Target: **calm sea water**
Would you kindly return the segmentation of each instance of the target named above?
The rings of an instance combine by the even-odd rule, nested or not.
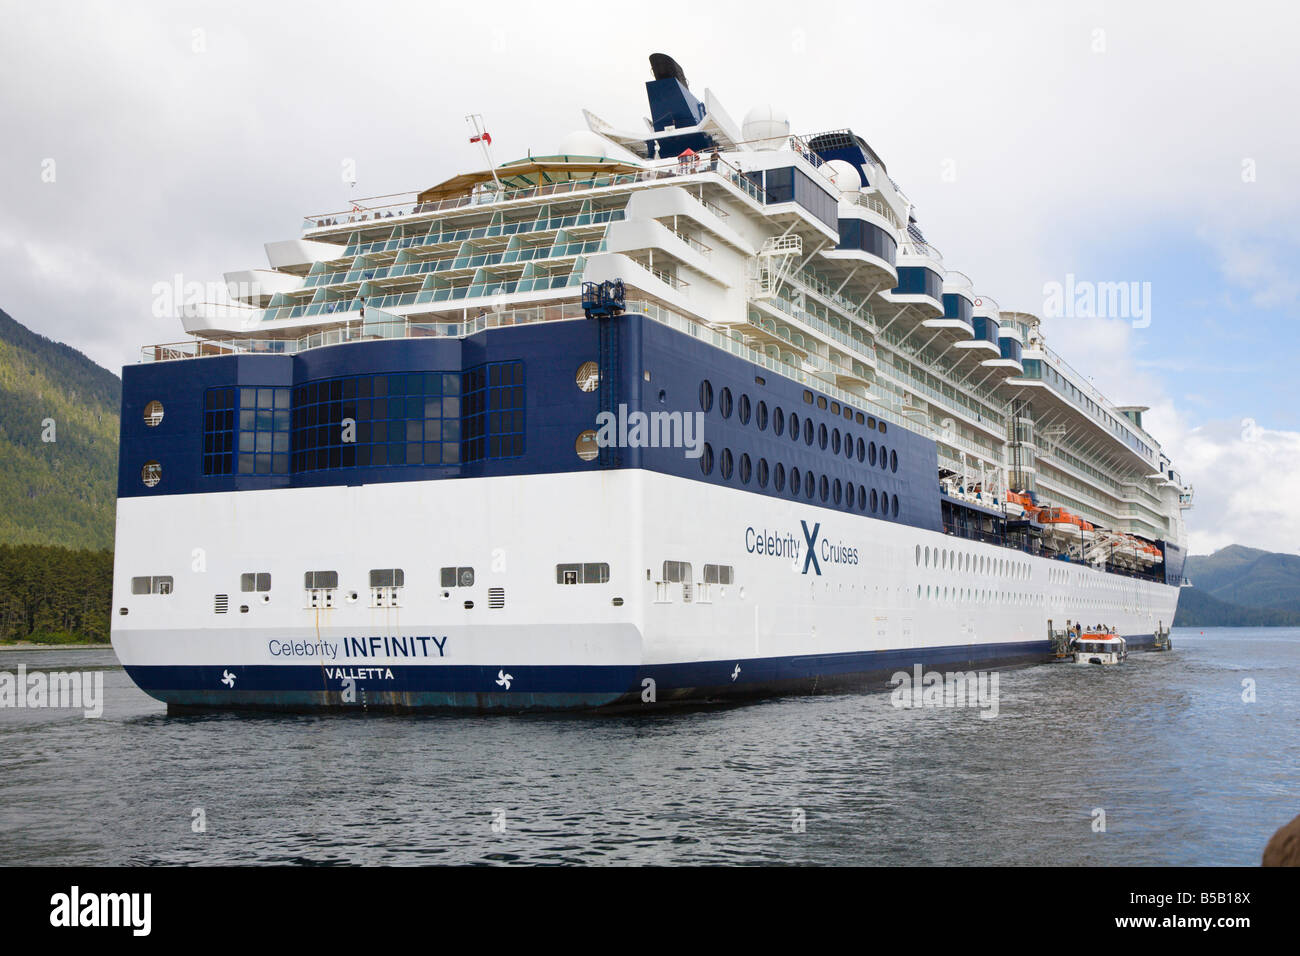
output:
[[[796,698],[680,713],[621,716],[222,716],[173,718],[129,681],[110,650],[0,651],[0,668],[103,669],[106,691],[105,716],[95,721],[72,711],[0,709],[0,862],[8,864],[427,863],[1150,864],[1256,864],[1270,834],[1300,812],[1300,629],[1175,630],[1173,654],[1136,653],[1119,669],[1049,664],[1001,673],[999,717],[981,720],[976,709],[896,710],[887,692]],[[203,809],[207,832],[192,832],[194,809]],[[1254,681],[1256,701],[1243,703],[1243,679]],[[1106,832],[1093,832],[1096,808],[1105,810]]]

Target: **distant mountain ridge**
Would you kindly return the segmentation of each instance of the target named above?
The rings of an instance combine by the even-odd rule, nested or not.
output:
[[[0,503],[0,544],[35,544],[94,549],[113,548],[121,380],[74,348],[37,334],[0,309]]]
[[[1300,626],[1300,555],[1271,552],[1232,544],[1209,555],[1193,555],[1188,557],[1184,573],[1193,586],[1182,591],[1174,624],[1181,626]]]

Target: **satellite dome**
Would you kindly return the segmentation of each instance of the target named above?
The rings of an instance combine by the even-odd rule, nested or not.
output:
[[[742,137],[753,149],[774,150],[782,147],[790,133],[790,126],[787,115],[769,104],[752,108],[745,116],[742,126]]]
[[[862,182],[860,173],[849,161],[834,159],[827,162],[821,167],[824,172],[834,183],[841,192],[856,192],[860,190]]]

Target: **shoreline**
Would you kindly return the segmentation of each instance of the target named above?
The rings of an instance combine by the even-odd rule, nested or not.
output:
[[[97,643],[84,642],[86,643],[30,643],[0,644],[0,651],[15,650],[54,649],[112,649],[112,644],[107,642]]]

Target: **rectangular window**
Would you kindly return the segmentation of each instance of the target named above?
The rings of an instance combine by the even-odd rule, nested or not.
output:
[[[687,583],[693,580],[692,565],[688,562],[676,561],[665,561],[663,565],[663,581],[669,583]]]
[[[257,592],[269,592],[271,589],[271,577],[270,573],[261,572],[263,573],[245,573],[241,574],[241,591],[246,593]]]
[[[132,595],[170,595],[173,590],[173,576],[140,576],[132,578]]]
[[[205,392],[203,428],[203,474],[209,476],[240,475],[288,475],[290,470],[290,387],[249,387],[223,386],[209,389]]]
[[[287,387],[242,387],[238,389],[239,395],[237,459],[237,474],[266,476],[290,474],[290,403],[291,389]]]
[[[235,387],[219,387],[206,389],[204,400],[203,451],[203,475],[208,476],[218,476],[234,474],[235,418]]]
[[[474,585],[475,573],[473,567],[443,567],[440,573],[441,586],[445,588],[458,587],[469,587]]]
[[[338,571],[306,571],[304,587],[308,589],[334,589],[338,587]]]
[[[401,603],[401,592],[404,585],[404,571],[400,569],[372,569],[369,574],[372,607],[399,607]]]
[[[556,565],[556,583],[564,585],[575,584],[599,584],[608,583],[610,575],[609,564],[602,562],[593,563],[573,563]]]
[[[463,374],[464,414],[462,441],[462,459],[467,462],[520,457],[524,452],[525,412],[524,369],[522,360],[484,364],[468,371]]]
[[[734,567],[725,565],[705,564],[703,572],[703,580],[705,584],[732,585],[734,578]]]
[[[305,599],[305,608],[312,609],[330,608],[334,607],[334,595],[338,585],[338,573],[334,571],[306,571],[304,577]]]
[[[341,468],[411,465],[454,465],[460,463],[462,401],[460,372],[427,371],[363,375],[308,383],[293,390],[293,471],[301,472]]]
[[[404,569],[372,569],[369,574],[370,587],[404,587]]]

